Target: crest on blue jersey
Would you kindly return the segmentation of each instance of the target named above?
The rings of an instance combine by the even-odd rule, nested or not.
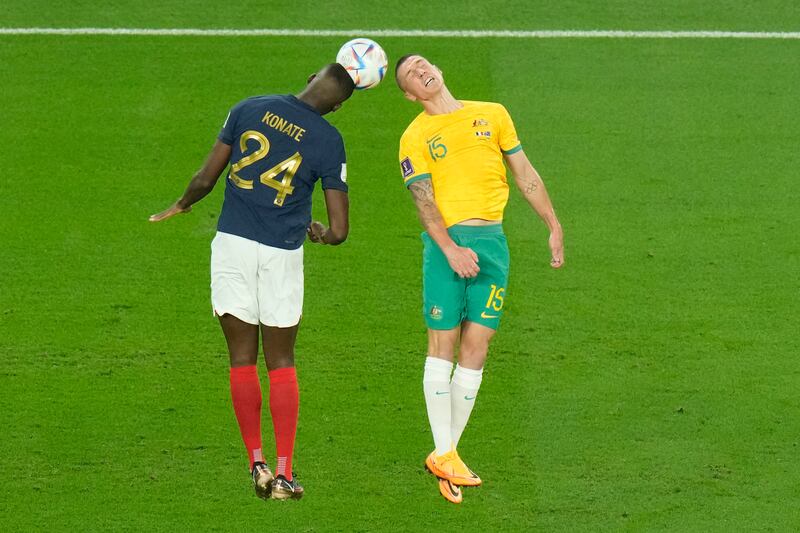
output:
[[[409,157],[405,157],[400,163],[403,178],[408,178],[414,174],[414,169]]]

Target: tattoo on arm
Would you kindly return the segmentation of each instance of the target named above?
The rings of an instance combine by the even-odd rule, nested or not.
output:
[[[427,179],[423,179],[415,182],[410,185],[409,188],[413,196],[416,203],[434,201],[434,195],[431,181]]]
[[[523,193],[528,194],[534,193],[537,189],[538,185],[537,181],[535,177],[527,177],[523,179]]]
[[[427,179],[424,179],[413,183],[408,187],[411,192],[418,210],[419,217],[424,227],[427,228],[429,223],[443,220],[435,202],[433,189],[431,181]]]

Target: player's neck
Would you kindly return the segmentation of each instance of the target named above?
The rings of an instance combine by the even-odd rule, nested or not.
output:
[[[427,114],[432,115],[449,114],[462,108],[463,104],[452,96],[452,95],[445,85],[438,94],[429,100],[419,100],[424,109]]]
[[[326,114],[328,111],[327,109],[323,111],[325,104],[318,99],[312,91],[304,90],[300,93],[295,95],[297,99],[312,107],[319,113],[322,115]]]

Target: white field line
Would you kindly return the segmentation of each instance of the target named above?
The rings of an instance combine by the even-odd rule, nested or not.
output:
[[[607,30],[546,30],[524,31],[502,30],[411,30],[389,29],[358,29],[344,30],[322,29],[245,29],[241,30],[227,29],[155,29],[133,28],[0,28],[0,35],[120,35],[143,36],[201,36],[224,37],[268,36],[314,37],[344,37],[355,36],[382,37],[484,38],[518,38],[525,39],[548,38],[603,38],[626,39],[777,39],[800,40],[800,32],[745,32],[723,31],[629,31]]]

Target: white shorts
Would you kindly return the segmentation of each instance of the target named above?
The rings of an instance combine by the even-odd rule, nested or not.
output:
[[[218,231],[211,245],[211,297],[213,310],[216,315],[230,314],[247,323],[279,327],[289,327],[298,324],[302,311],[304,291],[303,246],[293,251],[267,246],[251,240]]]

